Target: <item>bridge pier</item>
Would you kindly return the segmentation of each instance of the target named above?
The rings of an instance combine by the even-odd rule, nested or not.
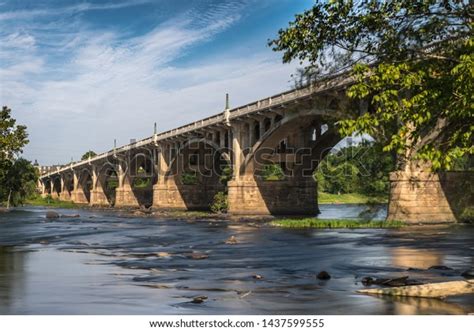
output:
[[[317,187],[315,181],[303,181],[299,182],[287,181],[260,181],[252,179],[241,179],[239,180],[233,180],[228,183],[228,195],[229,213],[243,215],[253,215],[251,214],[266,215],[274,214],[283,215],[317,215],[319,212],[317,201]]]
[[[169,181],[166,183],[160,183],[153,186],[153,207],[155,208],[183,210],[208,210],[216,193],[219,191],[220,187],[207,185],[178,185],[173,181]]]
[[[115,191],[115,202],[114,206],[117,207],[135,208],[140,207],[139,203],[132,188],[132,184],[128,169],[129,165],[121,163],[119,163],[117,175],[118,179],[118,186]]]
[[[92,167],[92,189],[90,193],[90,200],[89,204],[92,206],[110,206],[110,204],[104,190],[105,181],[99,174],[96,166],[94,164]]]
[[[62,201],[70,201],[71,199],[71,195],[68,189],[67,188],[67,184],[66,179],[64,175],[61,175],[60,178],[60,185],[61,189],[59,195],[59,199]]]
[[[79,174],[77,171],[73,171],[73,189],[71,193],[71,201],[77,204],[88,204],[89,202],[86,195],[84,191],[83,185],[80,184],[79,179]]]
[[[409,223],[451,223],[456,222],[456,218],[450,205],[440,180],[439,174],[426,171],[419,171],[415,172],[407,171],[398,171],[390,173],[390,179],[391,185],[387,221],[403,221]]]

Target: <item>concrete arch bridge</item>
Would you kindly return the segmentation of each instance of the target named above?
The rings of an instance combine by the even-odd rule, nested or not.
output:
[[[39,187],[43,195],[51,195],[55,198],[93,206],[146,207],[169,209],[208,209],[216,193],[227,190],[229,212],[233,214],[261,214],[314,215],[318,214],[317,185],[312,176],[314,170],[330,150],[342,139],[335,127],[336,121],[349,116],[357,116],[366,111],[364,104],[350,102],[344,93],[352,81],[347,76],[341,75],[316,84],[292,90],[232,109],[228,108],[228,98],[225,109],[222,113],[161,133],[157,133],[145,139],[119,147],[83,161],[76,162],[40,177]],[[445,189],[452,180],[433,174],[422,174],[414,185],[411,174],[398,172],[391,175],[391,193],[389,207],[389,219],[412,221],[455,221],[455,211],[445,193]],[[283,176],[277,180],[265,180],[264,173],[268,167],[277,164]]]

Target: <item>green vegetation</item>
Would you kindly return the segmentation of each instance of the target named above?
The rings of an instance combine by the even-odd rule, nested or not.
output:
[[[474,223],[474,208],[472,207],[466,207],[461,213],[460,217],[459,217],[461,222],[472,223]]]
[[[347,92],[347,96],[354,100],[351,118],[338,122],[340,134],[346,136],[356,133],[370,135],[383,144],[384,151],[391,151],[397,154],[397,169],[404,169],[408,166],[421,166],[434,169],[451,169],[456,160],[467,154],[474,154],[473,136],[474,82],[474,55],[473,14],[471,1],[414,1],[410,0],[390,1],[371,0],[367,1],[327,1],[317,0],[312,8],[296,16],[286,29],[280,30],[278,38],[269,42],[275,51],[283,51],[283,62],[289,62],[295,59],[309,64],[302,72],[301,83],[305,84],[328,75],[350,70],[355,78],[355,83]],[[367,110],[361,117],[359,110],[360,101],[367,105]]]
[[[262,170],[261,177],[266,181],[277,181],[282,180],[286,177],[282,168],[279,164],[268,164],[264,166]]]
[[[364,194],[356,193],[336,194],[332,194],[324,192],[318,192],[318,203],[321,204],[378,204],[376,203],[382,204],[388,202],[388,196],[368,196]]]
[[[196,173],[194,172],[184,172],[181,177],[181,180],[184,185],[197,185],[198,183],[198,178]]]
[[[210,206],[211,211],[214,213],[226,213],[228,209],[228,197],[226,193],[224,192],[218,192],[214,197],[213,202]]]
[[[81,160],[86,160],[93,157],[97,155],[94,151],[90,150],[89,151],[82,155]]]
[[[15,206],[23,203],[25,199],[33,195],[36,189],[36,183],[38,179],[38,172],[31,162],[19,157],[24,146],[29,142],[26,127],[21,125],[16,125],[16,120],[11,117],[11,111],[8,107],[4,106],[0,112],[0,203],[4,204],[8,207],[11,205]]]
[[[394,158],[390,153],[382,151],[382,145],[372,142],[365,141],[355,146],[346,147],[328,155],[319,166],[314,175],[318,183],[319,199],[319,203],[356,203],[387,202],[389,191],[389,172],[394,169]]]
[[[118,186],[118,179],[115,177],[110,177],[106,182],[106,189],[109,190],[115,190]]]
[[[357,220],[345,219],[326,219],[307,218],[303,219],[284,219],[272,221],[270,224],[274,226],[288,228],[399,228],[405,226],[406,224],[402,222],[392,221],[394,222],[378,221]]]
[[[222,170],[222,172],[220,176],[219,175],[219,180],[222,184],[227,185],[228,181],[230,181],[231,180],[233,175],[232,168],[229,166],[225,166]]]
[[[53,199],[50,194],[44,198],[39,195],[35,195],[35,196],[28,198],[24,203],[24,204],[34,206],[45,206],[59,208],[77,208],[77,205],[70,201],[61,201],[57,199]]]

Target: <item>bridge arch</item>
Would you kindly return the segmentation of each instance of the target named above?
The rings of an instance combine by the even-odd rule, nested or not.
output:
[[[165,164],[159,177],[158,182],[154,187],[154,199],[153,204],[155,207],[179,209],[204,210],[209,209],[216,193],[222,191],[226,190],[225,183],[222,179],[226,171],[230,166],[230,159],[226,148],[205,136],[203,137],[194,137],[186,141],[167,145],[161,150],[162,156],[159,161]]]

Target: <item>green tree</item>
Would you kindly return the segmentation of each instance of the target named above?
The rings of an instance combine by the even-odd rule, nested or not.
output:
[[[393,170],[394,166],[393,156],[389,153],[382,150],[382,146],[375,142],[364,141],[356,146],[345,147],[328,155],[319,166],[315,174],[315,178],[318,183],[318,189],[323,192],[335,194],[344,193],[358,193],[371,196],[376,196],[387,195],[389,191],[389,173]]]
[[[28,135],[25,126],[17,125],[15,120],[11,115],[11,108],[4,106],[0,112],[0,201],[6,201],[8,206],[10,202],[14,204],[21,202],[23,198],[34,190],[36,183],[36,173],[35,169],[30,162],[17,157],[21,154],[23,148],[28,142]]]
[[[9,162],[3,163],[6,161],[10,161],[22,152],[22,148],[28,143],[28,135],[26,130],[26,126],[20,125],[16,125],[16,120],[11,117],[11,109],[4,105],[0,113],[0,171],[2,171],[2,165],[9,167]]]
[[[81,160],[86,160],[93,157],[97,155],[94,151],[90,150],[89,151],[82,155]]]
[[[7,205],[11,205],[16,206],[23,203],[28,198],[32,197],[36,191],[36,185],[39,175],[38,170],[34,167],[30,161],[22,158],[19,158],[14,161],[8,169],[1,183],[1,188],[0,194],[6,201]]]
[[[420,165],[434,169],[449,168],[463,155],[473,154],[474,110],[474,40],[472,32],[474,13],[472,1],[461,1],[437,0],[415,1],[408,0],[390,1],[369,0],[365,1],[330,0],[316,2],[312,8],[297,16],[288,28],[280,30],[278,38],[269,42],[275,51],[283,51],[284,63],[296,59],[309,64],[303,72],[306,80],[319,79],[322,75],[351,69],[354,76],[354,83],[346,94],[352,99],[368,101],[368,110],[361,116],[354,111],[353,117],[339,122],[341,134],[366,133],[382,142],[386,151],[394,151],[397,155],[398,170]]]

